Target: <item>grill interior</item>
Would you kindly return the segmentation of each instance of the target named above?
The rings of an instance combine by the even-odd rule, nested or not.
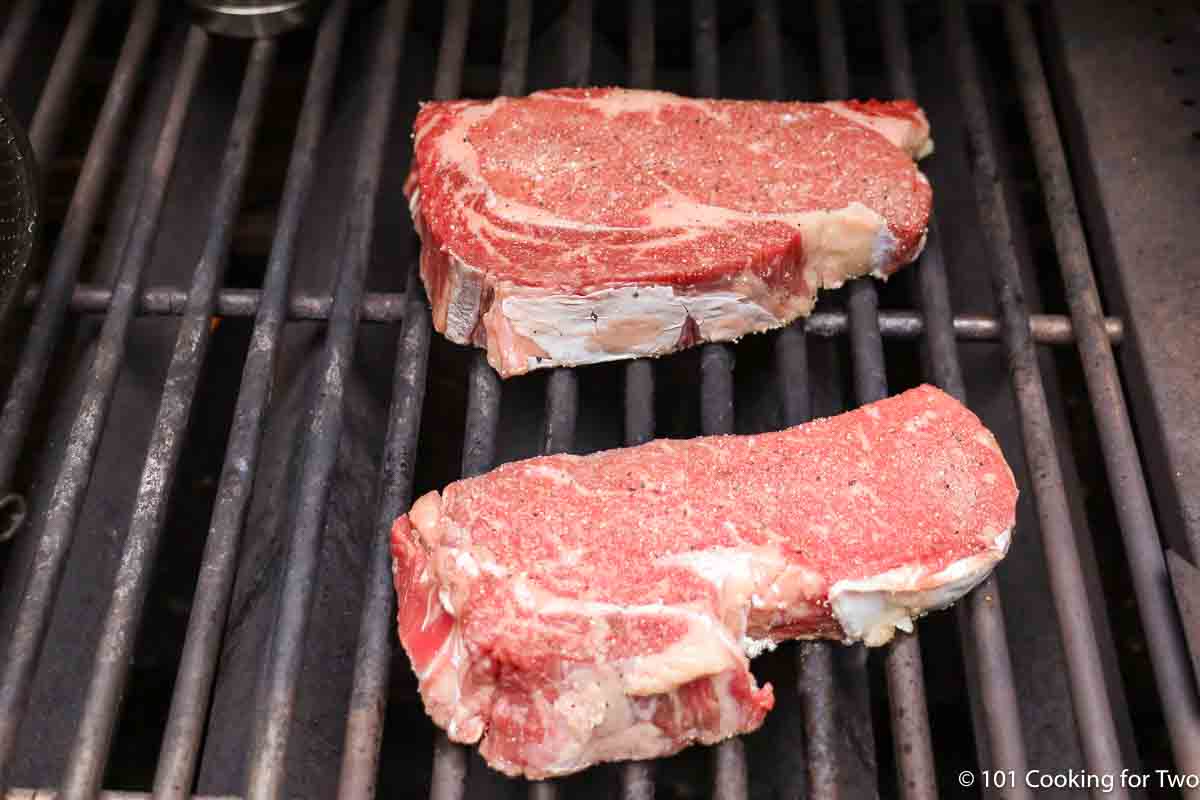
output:
[[[9,10],[0,39],[0,90],[26,125],[44,171],[46,231],[38,274],[13,334],[0,343],[0,487],[27,495],[30,521],[0,551],[0,798],[33,796],[15,788],[58,789],[60,797],[211,796],[653,797],[958,796],[960,770],[1200,772],[1200,712],[1136,438],[1113,350],[1127,334],[1123,320],[1100,315],[1113,286],[1097,286],[1066,160],[1080,151],[1055,125],[1067,88],[1043,68],[1057,59],[1055,13],[1037,5],[694,1],[690,4],[559,2],[331,3],[319,28],[253,43],[209,37],[154,0],[57,6],[22,0]],[[756,675],[775,684],[778,703],[761,732],[658,762],[600,766],[566,780],[530,785],[495,775],[471,751],[448,743],[423,714],[408,661],[396,650],[386,531],[415,494],[537,452],[588,452],[657,437],[772,430],[867,403],[925,381],[963,398],[997,434],[1023,491],[1012,553],[994,576],[959,605],[877,652],[822,643],[788,644],[754,662]],[[936,218],[922,260],[884,284],[859,281],[823,297],[808,322],[732,345],[710,345],[663,359],[538,373],[501,383],[481,355],[432,335],[424,295],[412,273],[418,247],[401,196],[412,119],[420,99],[517,94],[549,86],[616,84],[737,98],[916,97],[929,114],[938,151],[923,167],[935,187]]]

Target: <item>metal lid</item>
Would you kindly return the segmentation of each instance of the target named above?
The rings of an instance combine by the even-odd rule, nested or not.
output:
[[[275,36],[305,25],[315,19],[326,3],[322,0],[188,0],[197,23],[213,34],[249,38],[261,38]]]

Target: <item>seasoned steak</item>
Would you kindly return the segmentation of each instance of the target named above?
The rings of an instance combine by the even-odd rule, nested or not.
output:
[[[394,525],[392,537],[400,638],[418,676],[426,710],[454,741],[479,744],[483,757],[498,770],[535,779],[574,772],[601,761],[664,756],[695,742],[709,743],[758,728],[774,702],[771,686],[757,687],[747,660],[787,638],[829,638],[880,646],[926,611],[949,605],[984,578],[1008,550],[1018,489],[995,440],[970,411],[940,390],[924,386],[857,410],[776,433],[667,440],[587,456],[555,455],[513,463],[422,497]]]
[[[689,99],[666,93],[610,89],[544,91],[524,98],[425,103],[415,122],[415,160],[405,191],[422,244],[421,274],[433,305],[434,327],[455,342],[486,347],[490,363],[505,377],[541,368],[668,353],[701,341],[720,341],[781,326],[811,311],[817,291],[868,273],[883,278],[921,252],[931,205],[931,186],[911,161],[933,150],[922,111],[911,102],[838,102],[822,104]]]

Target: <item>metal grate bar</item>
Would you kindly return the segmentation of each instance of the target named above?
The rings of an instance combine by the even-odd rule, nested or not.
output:
[[[474,354],[469,377],[467,410],[461,472],[464,477],[473,477],[484,473],[494,465],[502,389],[502,385],[498,375],[488,363],[485,352],[481,350]],[[532,15],[532,0],[509,0],[506,21],[505,48],[502,58],[501,84],[512,96],[525,93]]]
[[[733,385],[734,355],[731,346],[723,344],[703,345],[700,358],[701,380],[701,426],[704,435],[734,433]]]
[[[51,163],[57,153],[59,139],[76,82],[76,77],[83,58],[84,50],[93,29],[100,4],[100,0],[78,0],[73,9],[62,41],[29,129],[29,138],[39,162],[44,165]]]
[[[210,317],[215,294],[227,257],[249,161],[274,60],[275,46],[269,41],[259,41],[252,49],[222,165],[206,243],[195,273],[186,311],[180,325],[153,433],[139,483],[134,508],[92,672],[81,720],[63,782],[61,796],[66,800],[87,800],[99,790],[120,708],[145,601],[161,537],[165,513],[210,338]]]
[[[656,43],[655,26],[655,10],[653,0],[630,0],[629,6],[630,24],[629,36],[630,86],[634,88],[649,89],[653,87],[655,79],[655,47]]]
[[[12,71],[39,7],[41,0],[21,0],[12,9],[7,20],[3,36],[0,40],[0,90],[6,87]]]
[[[500,91],[501,95],[512,96],[523,94],[526,86],[532,16],[532,3],[528,0],[508,0],[507,7],[504,45],[502,54]]]
[[[435,735],[433,769],[430,793],[431,800],[459,800],[465,796],[468,765],[466,747],[450,741],[444,731],[439,730]]]
[[[329,493],[344,417],[345,378],[350,371],[374,229],[375,210],[391,119],[408,14],[408,0],[395,0],[387,5],[384,26],[379,32],[370,77],[369,103],[342,232],[344,264],[338,275],[334,303],[320,366],[310,425],[304,436],[296,496],[288,528],[293,532],[281,589],[279,609],[260,682],[245,794],[248,800],[273,800],[281,795],[284,777],[283,766],[292,719],[306,633],[310,618]]]
[[[654,438],[655,430],[654,387],[654,363],[652,359],[640,358],[629,361],[625,366],[624,423],[624,441],[627,446],[642,444]],[[630,0],[630,64],[629,83],[636,88],[649,88],[653,86],[655,73],[655,9],[651,0]]]
[[[799,642],[796,650],[797,693],[801,703],[804,731],[808,796],[836,800],[839,794],[837,748],[838,724],[832,643],[814,640]],[[808,421],[812,415],[807,358],[806,327],[814,324],[811,319],[796,321],[779,332],[775,341],[775,365],[780,397],[782,424],[789,427]],[[783,100],[786,94],[783,77],[783,58],[778,7],[775,0],[760,0],[756,3],[753,25],[760,77],[761,93],[769,100]],[[847,319],[841,314],[843,327]]]
[[[578,376],[571,368],[556,368],[548,377],[546,392],[546,424],[542,451],[550,454],[570,451],[574,447],[578,410]],[[592,26],[593,10],[592,0],[571,0],[564,14],[563,65],[565,85],[579,87],[587,85],[590,79],[593,30]]]
[[[638,359],[626,365],[624,403],[625,408],[624,431],[624,440],[627,447],[644,443],[654,438],[655,426],[655,411],[654,407],[655,385],[653,362],[647,359]]]
[[[797,692],[802,705],[807,771],[808,797],[836,800],[841,794],[839,780],[838,751],[839,728],[834,667],[833,644],[819,641],[800,642],[797,654]],[[794,387],[791,393],[808,392],[807,374],[786,376],[788,372],[780,368],[781,381],[786,379]],[[806,412],[795,424],[805,421],[810,415]]]
[[[228,610],[247,505],[253,488],[267,408],[272,388],[297,235],[315,171],[316,157],[329,107],[348,6],[347,0],[339,0],[325,16],[317,40],[281,200],[276,236],[269,257],[262,295],[251,340],[254,344],[247,355],[199,575],[154,783],[155,797],[161,800],[187,800],[193,783],[213,685],[222,632]]]
[[[402,292],[364,293],[361,322],[391,324],[404,321],[408,297]],[[140,294],[135,314],[151,316],[178,316],[186,309],[187,293],[181,289],[165,286],[145,288]],[[884,337],[905,340],[919,339],[926,331],[926,315],[919,311],[883,310],[877,315],[880,332]],[[1036,343],[1053,345],[1068,345],[1075,341],[1072,320],[1065,315],[1031,314],[1030,333]],[[264,292],[253,289],[222,289],[218,292],[214,314],[221,317],[252,317],[258,314]],[[285,318],[293,320],[328,320],[332,307],[332,296],[325,294],[298,293],[286,298]],[[993,316],[972,314],[952,317],[952,333],[960,339],[976,341],[998,340],[1001,336],[1001,322]],[[70,310],[87,314],[102,314],[108,312],[113,290],[92,284],[76,285],[70,300]],[[849,329],[849,315],[839,311],[820,311],[812,313],[805,321],[807,333],[823,337],[833,337],[845,334]],[[1123,321],[1115,317],[1105,317],[1102,324],[1111,343],[1120,344],[1124,336]],[[40,287],[34,286],[28,290],[24,303],[31,305],[40,298]]]
[[[707,435],[732,433],[734,429],[733,388],[734,353],[728,344],[713,343],[703,345],[700,354],[700,411],[702,434]],[[714,98],[719,94],[720,76],[719,64],[718,11],[715,0],[692,0],[693,87],[695,95]],[[713,792],[717,800],[744,800],[748,795],[748,777],[744,745],[739,736],[721,742],[714,748],[713,771]]]
[[[895,758],[899,769],[899,792],[903,798],[932,798],[938,796],[918,634],[897,632],[886,652],[886,668]],[[875,285],[864,279],[851,281],[848,287],[851,343],[857,400],[862,405],[882,399],[888,395],[886,371],[878,319],[878,297]],[[818,23],[823,81],[828,98],[850,97],[850,82],[840,9],[834,0],[822,0],[818,4]]]
[[[125,244],[112,310],[104,322],[80,407],[72,427],[44,521],[35,559],[36,568],[31,572],[17,612],[0,686],[0,786],[4,783],[3,773],[14,746],[18,724],[28,701],[34,670],[42,646],[79,513],[123,358],[129,325],[158,222],[185,119],[209,45],[206,36],[197,29],[190,32],[176,78],[174,89],[139,203],[129,240]]]
[[[552,371],[548,378],[546,392],[546,422],[542,452],[550,454],[570,451],[574,447],[578,410],[578,376],[571,368],[557,368]],[[571,0],[564,14],[563,65],[565,85],[580,87],[586,85],[590,79],[593,30],[592,26],[593,10],[592,0]]]
[[[756,66],[759,71],[759,92],[765,99],[777,101],[785,99],[786,91],[783,73],[783,46],[778,5],[775,0],[759,0],[755,3],[752,24],[752,28],[756,52]]]
[[[473,353],[463,458],[463,471],[466,476],[468,468],[478,468],[479,473],[487,470],[494,460],[495,434],[499,416],[500,385],[498,377],[487,363],[484,353]],[[446,5],[435,85],[435,98],[441,100],[453,99],[459,95],[461,88],[461,77],[472,8],[471,0],[457,0]],[[444,731],[438,730],[435,735],[431,796],[432,800],[461,800],[465,795],[468,765],[466,748],[450,741]],[[514,87],[517,76],[512,73],[518,71],[523,79],[526,58],[517,63],[516,56],[505,52],[506,68],[513,71],[502,75],[502,81]],[[510,13],[507,21],[506,42],[523,38],[515,31],[517,14]],[[531,12],[524,15],[531,19]]]
[[[461,92],[462,80],[472,8],[472,0],[452,0],[447,5],[442,36],[438,51],[438,59],[433,90],[433,95],[436,100],[448,100],[457,98]]]
[[[627,762],[621,766],[620,777],[620,794],[621,800],[653,800],[655,796],[655,785],[654,781],[655,769],[653,761],[645,760]]]
[[[542,452],[549,454],[569,452],[574,446],[575,435],[578,412],[578,385],[577,376],[568,368],[554,369],[548,379],[546,393],[546,423]]]
[[[1007,31],[1016,66],[1016,75],[1065,286],[1077,341],[1136,594],[1142,627],[1146,636],[1162,706],[1169,727],[1176,766],[1182,773],[1200,774],[1200,707],[1192,684],[1188,657],[1174,604],[1153,511],[1112,350],[1102,325],[1102,310],[1068,168],[1029,14],[1024,7],[1009,2],[1005,7]]]
[[[575,87],[585,87],[590,81],[593,39],[593,0],[570,0],[564,15],[564,44],[567,48],[563,55],[564,85]]]
[[[1030,338],[1018,264],[1011,245],[1012,235],[991,135],[987,110],[964,9],[955,3],[946,3],[946,35],[960,90],[964,120],[972,149],[974,182],[997,301],[1004,320],[1004,337],[1039,519],[1039,526],[1068,667],[1073,707],[1088,769],[1098,775],[1119,775],[1123,759],[1118,740],[1064,486],[1064,481],[1054,442],[1052,424],[1033,342]],[[1125,787],[1113,787],[1116,796],[1129,796]]]
[[[990,576],[958,604],[956,612],[967,658],[974,654],[974,669],[979,685],[990,760],[986,767],[1024,776],[1027,768],[1026,753],[998,583],[994,576]],[[947,279],[936,217],[930,217],[926,246],[917,273],[919,300],[927,321],[925,343],[929,354],[933,381],[962,402],[968,401],[954,337]],[[902,0],[883,0],[881,7],[884,51],[894,97],[915,98],[917,94],[908,45]],[[1002,796],[1014,798],[1032,797],[1024,781],[1015,781],[996,792]]]
[[[498,375],[488,363],[484,351],[475,354],[469,375],[468,402],[461,469],[462,477],[472,477],[480,475],[489,470],[495,463],[496,442],[499,425],[502,385]]]
[[[701,349],[700,361],[701,375],[701,428],[705,435],[732,433],[734,425],[733,406],[733,373],[734,359],[731,347],[724,344],[706,344]],[[718,12],[715,0],[692,0],[693,51],[693,86],[696,96],[715,97],[719,94]]]
[[[152,286],[142,290],[137,302],[136,314],[147,316],[178,316],[185,312],[188,292],[180,288],[169,286]],[[215,316],[237,318],[256,317],[264,303],[265,290],[223,288],[218,291],[214,309]],[[407,295],[402,292],[365,293],[363,300],[362,322],[391,324],[403,321],[407,308]],[[329,320],[334,298],[328,294],[296,293],[284,297],[283,317],[290,320]],[[70,297],[69,307],[72,312],[86,314],[106,314],[111,303],[112,289],[94,284],[81,283],[75,287]],[[41,287],[33,285],[26,292],[25,305],[32,305],[41,298]]]
[[[634,446],[650,441],[655,436],[655,384],[654,363],[652,359],[640,358],[627,362],[624,368],[624,440],[625,446]],[[636,88],[652,88],[655,78],[655,8],[651,0],[631,0],[629,7],[629,84]],[[622,800],[653,800],[655,793],[655,766],[651,760],[631,760],[620,767],[620,788]]]
[[[10,486],[52,354],[58,342],[71,290],[76,280],[87,237],[102,201],[113,161],[113,153],[132,103],[143,65],[158,19],[158,3],[154,0],[141,0],[135,11],[108,91],[55,247],[32,323],[26,334],[26,342],[0,416],[0,489]],[[111,302],[112,290],[106,288],[105,311]],[[0,765],[5,750],[0,744]]]
[[[692,0],[692,35],[693,48],[692,53],[693,91],[698,97],[716,97],[719,93],[719,65],[718,10],[716,0]]]
[[[386,702],[395,610],[390,539],[391,525],[411,502],[432,328],[429,307],[417,286],[417,269],[414,265],[409,283],[411,303],[395,365],[391,408],[378,489],[377,533],[372,548],[355,663],[355,672],[343,756],[338,797],[368,799],[374,796]]]

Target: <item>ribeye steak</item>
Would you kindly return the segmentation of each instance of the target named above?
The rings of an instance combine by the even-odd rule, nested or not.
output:
[[[781,326],[810,312],[818,289],[869,273],[882,277],[916,258],[924,243],[932,189],[911,160],[933,150],[924,113],[912,102],[833,102],[825,104],[691,99],[661,92],[608,89],[565,89],[540,92],[526,98],[425,103],[416,119],[414,165],[405,188],[422,245],[421,274],[432,303],[435,328],[454,341],[486,348],[489,362],[505,377],[539,368],[663,354],[703,341],[727,340]]]
[[[509,774],[539,778],[570,773],[601,761],[666,756],[695,741],[709,743],[758,728],[774,701],[771,685],[757,686],[747,659],[785,639],[821,637],[880,646],[923,613],[952,603],[985,577],[1007,551],[1015,514],[1016,484],[995,440],[968,409],[938,389],[924,386],[845,414],[770,434],[667,440],[587,456],[557,455],[516,462],[423,496],[393,526],[392,540],[400,638],[418,677],[426,710],[455,742],[478,743],[489,764]]]

